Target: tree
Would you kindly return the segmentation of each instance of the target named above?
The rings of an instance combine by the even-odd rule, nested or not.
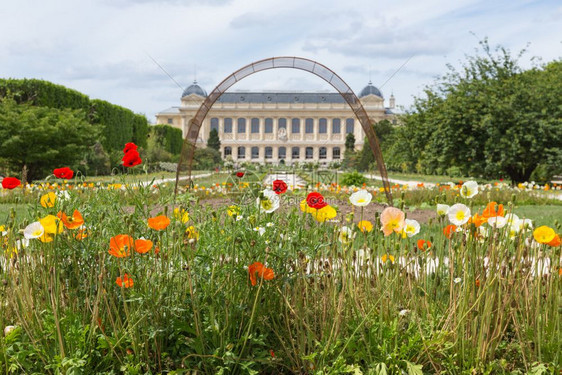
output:
[[[207,147],[210,148],[220,151],[220,149],[221,143],[219,138],[217,129],[211,129],[207,143]]]
[[[425,89],[425,97],[416,99],[413,112],[406,115],[399,139],[408,143],[405,149],[410,165],[425,172],[442,174],[451,168],[457,168],[465,176],[481,176],[489,178],[509,177],[514,182],[528,180],[535,169],[540,165],[551,165],[554,172],[562,163],[561,140],[562,134],[561,118],[562,96],[562,61],[558,61],[523,72],[517,63],[521,54],[514,58],[506,48],[499,47],[492,51],[485,39],[480,45],[484,54],[468,57],[460,72],[452,69],[433,86]],[[393,153],[399,150],[395,146]]]
[[[391,143],[391,139],[394,132],[394,128],[391,122],[385,119],[373,124],[372,125],[379,142],[383,156],[387,146]],[[364,145],[360,153],[357,167],[359,171],[367,171],[370,167],[371,164],[375,162],[374,154],[366,137],[365,140]]]
[[[354,151],[355,145],[355,137],[353,133],[348,133],[346,136],[345,143],[345,147],[346,151]]]
[[[222,165],[222,160],[220,152],[212,148],[208,147],[206,148],[196,148],[195,150],[193,162],[193,169],[200,170],[206,170],[213,169],[218,166]]]
[[[4,158],[13,170],[20,170],[27,169],[27,179],[33,179],[42,178],[51,173],[54,168],[64,166],[76,168],[81,160],[83,160],[90,147],[94,144],[99,133],[98,128],[87,121],[83,110],[60,109],[44,107],[38,107],[27,104],[17,104],[12,97],[4,97],[0,102],[0,158]]]

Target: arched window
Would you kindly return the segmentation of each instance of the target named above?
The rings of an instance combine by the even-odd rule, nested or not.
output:
[[[252,147],[251,150],[251,158],[254,159],[258,159],[259,157],[259,148],[257,147]]]
[[[286,147],[279,147],[278,150],[278,159],[285,159],[286,157]]]
[[[279,118],[278,121],[278,127],[279,129],[284,128],[286,129],[287,125],[287,121],[286,118]]]
[[[227,146],[225,147],[224,148],[224,158],[225,158],[232,155],[232,148],[228,146]]]
[[[310,134],[314,133],[314,123],[312,118],[307,118],[305,121],[305,132],[306,134]]]
[[[354,133],[354,120],[353,118],[349,118],[347,119],[346,120],[346,134],[353,133]]]
[[[300,148],[298,147],[292,147],[292,159],[299,159],[300,157]]]
[[[273,155],[272,147],[265,147],[265,159],[272,159]]]
[[[313,147],[306,147],[305,152],[305,159],[313,159]]]
[[[318,133],[322,134],[326,134],[327,132],[327,119],[325,118],[320,118],[319,121]]]
[[[224,129],[223,127],[224,133],[232,133],[232,118],[225,118],[224,121]]]
[[[340,159],[341,155],[340,157],[341,152],[339,147],[334,147],[332,151],[332,159]]]
[[[293,118],[292,121],[291,133],[293,134],[297,134],[300,133],[300,119],[298,118]]]
[[[237,129],[237,133],[245,133],[246,131],[246,119],[244,118],[238,118],[237,122],[238,126]]]
[[[241,146],[238,147],[238,153],[237,151],[238,157],[238,159],[244,159],[246,154],[245,147]]]
[[[266,118],[265,121],[265,133],[273,133],[273,119],[271,118]]]
[[[210,123],[210,130],[216,129],[218,133],[219,127],[219,119],[217,118],[211,118]]]
[[[251,121],[251,133],[258,133],[260,132],[259,125],[259,119],[257,118],[252,118]]]
[[[332,133],[335,134],[340,134],[341,132],[341,120],[338,118],[336,118],[332,120]]]
[[[319,159],[326,159],[327,157],[327,151],[326,147],[320,147],[319,150]]]

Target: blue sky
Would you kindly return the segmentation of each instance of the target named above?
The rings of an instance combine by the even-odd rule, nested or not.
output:
[[[338,0],[309,1],[304,0],[82,0],[47,0],[43,1],[21,0],[3,3],[0,27],[0,77],[41,78],[76,89],[94,98],[101,98],[145,114],[152,122],[156,112],[179,103],[182,90],[151,60],[150,55],[184,88],[195,79],[209,92],[230,73],[255,60],[280,55],[300,56],[316,60],[333,69],[358,93],[370,78],[379,87],[407,60],[407,64],[381,88],[386,100],[394,92],[397,104],[408,107],[425,86],[447,72],[446,63],[458,67],[466,54],[473,55],[479,41],[487,36],[492,46],[500,44],[516,54],[526,47],[528,51],[521,59],[521,66],[531,67],[534,55],[546,62],[562,58],[562,1],[486,0],[396,0],[392,1]],[[278,69],[254,75],[236,84],[231,90],[331,90],[322,80],[305,72]]]

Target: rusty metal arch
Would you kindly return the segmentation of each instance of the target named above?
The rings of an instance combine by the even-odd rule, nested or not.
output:
[[[236,71],[223,80],[207,97],[192,120],[190,120],[188,131],[184,140],[176,174],[175,195],[177,193],[180,171],[183,163],[187,158],[188,166],[188,183],[191,183],[191,176],[193,160],[198,135],[204,119],[214,104],[222,94],[237,82],[248,76],[261,71],[280,68],[287,68],[303,70],[311,73],[323,79],[336,89],[348,104],[360,122],[366,135],[377,164],[383,183],[384,188],[389,204],[392,205],[392,196],[386,168],[380,147],[379,141],[372,126],[369,118],[359,99],[352,90],[337,74],[327,67],[315,61],[305,58],[284,56],[264,59],[249,64]]]

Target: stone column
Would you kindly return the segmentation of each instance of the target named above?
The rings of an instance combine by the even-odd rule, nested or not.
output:
[[[260,141],[263,141],[265,136],[265,121],[263,117],[260,117],[258,118],[259,122],[259,137]]]
[[[299,119],[301,120],[300,125],[300,140],[304,142],[305,136],[306,118],[303,119]]]
[[[232,140],[237,140],[238,122],[238,118],[234,118],[233,116],[232,121]]]
[[[319,123],[319,119],[316,117],[314,117],[313,120],[313,129],[314,141],[318,141],[318,137]]]
[[[246,118],[245,127],[246,141],[248,142],[250,140],[250,136],[251,120]]]

